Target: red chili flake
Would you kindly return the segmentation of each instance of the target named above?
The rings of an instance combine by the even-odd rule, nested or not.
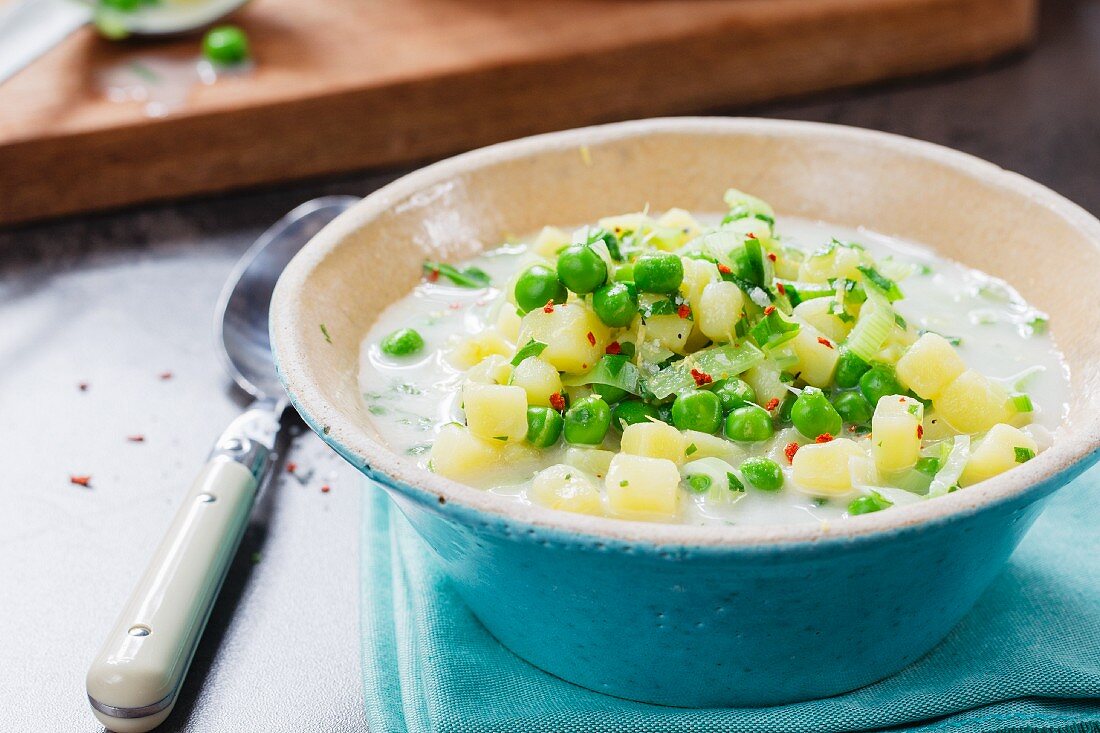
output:
[[[697,386],[702,386],[713,382],[713,379],[711,375],[694,368],[692,368],[690,373]]]
[[[691,315],[691,311],[690,307],[686,304],[680,304],[677,310],[677,315],[682,319],[686,319]]]
[[[826,338],[822,337],[817,338],[818,343],[827,347],[831,349],[835,348],[833,344]]]
[[[768,401],[764,407],[768,412],[772,411],[778,407],[780,402],[779,398],[773,398]]]
[[[586,335],[586,337],[589,343],[594,346],[596,343],[596,338],[593,332],[589,331]]]
[[[173,378],[173,373],[170,371],[164,371],[158,376],[162,380],[169,380]]]
[[[768,253],[768,259],[772,261],[772,262],[776,262],[777,260],[777,255],[773,253]]]
[[[554,304],[553,299],[549,299],[542,309],[546,313],[554,313]]]
[[[549,396],[550,407],[560,412],[566,409],[565,400],[561,393],[556,392]]]
[[[748,232],[746,236],[751,239],[755,239],[757,238],[755,234],[751,232]]]
[[[320,489],[322,493],[329,493],[331,489],[330,486],[326,484],[327,485],[322,485]]]
[[[289,473],[295,473],[297,469],[297,464],[294,462],[288,462],[286,465],[286,471]]]
[[[764,308],[763,314],[766,316],[770,315],[776,311],[776,307],[773,305],[769,305]]]
[[[144,442],[145,438],[144,435],[138,434],[130,435],[125,438],[130,442]]]
[[[718,269],[721,274],[731,274],[732,270],[729,266],[721,263],[718,264]]]
[[[433,283],[439,281],[440,273],[438,269],[430,269],[426,277],[427,281]]]
[[[71,484],[78,485],[84,487],[89,487],[92,477],[89,475],[70,475],[70,480]]]
[[[81,392],[85,392],[89,389],[90,385],[87,381],[83,381],[78,383],[78,388]]]
[[[904,403],[906,400],[907,399],[903,396],[901,397],[899,397],[899,403]]]
[[[786,289],[783,283],[777,281],[776,286],[777,290],[780,295],[786,295]]]
[[[922,439],[923,438],[924,430],[922,425],[918,424],[916,428],[916,432],[918,439]]]
[[[853,425],[849,425],[851,426],[848,426],[848,431],[852,433],[855,433],[857,429],[857,426]]]
[[[819,435],[815,439],[815,443],[821,444],[830,442],[835,438],[829,433],[824,433]]]
[[[612,341],[605,349],[605,353],[611,355],[617,355],[621,354],[622,350],[621,345],[616,341]]]
[[[462,304],[459,302],[453,302],[448,305],[449,309],[453,310],[457,310],[461,308]]]
[[[797,442],[792,442],[787,444],[784,450],[784,453],[789,463],[793,463],[793,459],[795,456],[800,446]]]

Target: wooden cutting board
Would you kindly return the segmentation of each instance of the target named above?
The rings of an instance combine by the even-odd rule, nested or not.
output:
[[[0,87],[0,224],[431,158],[531,133],[627,118],[704,111],[979,62],[1027,44],[1034,34],[1037,0],[255,0],[232,19],[248,31],[257,61],[253,73],[194,87],[182,105],[160,118],[148,117],[141,103],[108,101],[98,81],[104,70],[136,60],[197,58],[198,37],[166,41],[109,43],[83,30]]]

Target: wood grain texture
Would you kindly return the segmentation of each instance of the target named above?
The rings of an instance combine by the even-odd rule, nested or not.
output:
[[[496,141],[548,130],[627,118],[701,111],[980,62],[1027,44],[1033,36],[1036,0],[399,0],[255,0],[234,18],[250,35],[258,65],[254,74],[195,88],[184,107],[163,118],[146,118],[139,104],[106,101],[95,82],[102,68],[148,54],[185,59],[196,54],[197,38],[111,44],[83,31],[0,87],[0,224],[436,157]]]

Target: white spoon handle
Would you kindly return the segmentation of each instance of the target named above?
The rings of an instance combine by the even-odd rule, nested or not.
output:
[[[87,692],[95,714],[109,730],[130,733],[150,730],[164,720],[170,712],[222,582],[244,532],[257,490],[257,478],[248,467],[226,456],[215,456],[208,462],[192,486],[165,537],[87,675]]]
[[[49,50],[74,31],[92,20],[93,12],[91,4],[67,0],[17,0],[14,4],[0,11],[0,83]]]

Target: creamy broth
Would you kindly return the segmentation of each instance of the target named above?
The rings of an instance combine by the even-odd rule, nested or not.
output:
[[[933,255],[923,246],[862,230],[788,217],[777,220],[775,228],[782,242],[811,252],[835,238],[860,242],[879,263],[887,259],[915,265],[914,272],[899,283],[906,297],[897,303],[897,310],[913,327],[960,339],[957,349],[968,366],[1005,383],[1011,391],[1026,390],[1034,405],[1031,423],[1023,429],[1043,450],[1067,412],[1068,371],[1045,328],[1045,319],[1005,282]],[[459,337],[474,334],[493,324],[500,308],[511,308],[501,289],[509,287],[516,272],[539,259],[525,244],[505,245],[468,261],[491,275],[492,287],[468,290],[441,282],[424,282],[382,314],[361,343],[359,386],[375,427],[394,451],[412,456],[427,469],[431,444],[443,425],[464,421],[459,399],[465,373],[450,364],[445,355]],[[786,479],[783,489],[773,493],[763,491],[687,493],[681,496],[679,521],[696,524],[770,524],[837,520],[846,514],[847,501],[811,497],[792,486],[790,461],[783,460],[784,446],[794,439],[788,426],[744,455],[767,455],[781,466]],[[533,474],[559,462],[582,466],[585,448],[561,441],[544,451],[517,444],[506,447],[506,459],[467,484],[526,503]],[[423,337],[425,346],[416,356],[395,358],[383,354],[378,345],[385,336],[399,328],[415,328]],[[921,500],[920,496],[899,489],[878,488],[895,506]],[[618,432],[610,430],[603,447],[618,451]],[[699,216],[700,221],[716,223],[720,216]]]

